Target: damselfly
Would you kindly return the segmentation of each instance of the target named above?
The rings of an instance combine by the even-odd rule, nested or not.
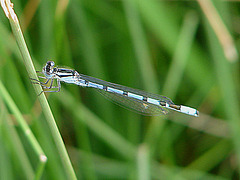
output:
[[[39,84],[45,89],[41,92],[59,92],[61,87],[61,81],[67,83],[75,84],[84,87],[88,87],[96,89],[102,94],[106,97],[112,100],[116,103],[144,115],[155,115],[166,114],[168,113],[168,109],[176,111],[190,115],[198,117],[200,113],[196,109],[189,107],[181,105],[175,105],[172,100],[164,96],[148,93],[144,91],[139,90],[116,84],[108,82],[92,77],[81,74],[74,70],[70,69],[55,67],[55,63],[52,61],[48,61],[41,72],[45,77],[39,76],[39,78],[46,79],[46,82],[42,82],[35,79],[31,79],[36,83]],[[52,85],[55,78],[57,82],[57,87]],[[48,82],[51,85],[47,86]]]

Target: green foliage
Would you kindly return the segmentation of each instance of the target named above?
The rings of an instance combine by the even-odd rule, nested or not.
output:
[[[240,102],[240,73],[238,55],[234,50],[239,48],[238,37],[239,28],[238,23],[239,10],[237,2],[214,1],[213,5],[218,14],[212,18],[217,24],[210,23],[209,18],[213,11],[206,10],[195,1],[133,0],[114,1],[96,0],[68,0],[50,1],[44,0],[40,1],[23,1],[13,2],[15,11],[19,19],[30,56],[23,54],[23,41],[16,36],[3,12],[0,11],[0,173],[0,179],[69,179],[75,176],[79,179],[239,179],[240,151]],[[94,90],[62,83],[62,90],[58,93],[46,93],[47,101],[43,95],[39,96],[40,86],[31,84],[30,77],[35,78],[34,69],[31,65],[31,59],[36,69],[40,71],[47,60],[54,60],[57,65],[70,67],[81,73],[105,80],[169,97],[176,104],[194,107],[200,111],[200,117],[196,118],[173,112],[166,116],[152,117],[145,117],[117,106],[104,98]],[[67,155],[55,125],[55,120],[67,150]],[[47,156],[47,162],[38,160]],[[226,27],[220,25],[218,17]],[[228,34],[234,43],[229,41]]]

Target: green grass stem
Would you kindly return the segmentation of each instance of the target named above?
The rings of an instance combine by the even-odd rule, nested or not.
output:
[[[38,142],[34,136],[31,130],[24,119],[21,113],[8,93],[1,81],[0,82],[0,94],[3,99],[8,106],[9,108],[15,116],[17,121],[25,135],[28,140],[32,146],[35,152],[40,159],[40,157],[44,157],[46,158],[45,161],[41,161],[39,158],[39,167],[41,167],[45,165],[47,158]],[[41,177],[39,176],[35,178],[38,179]],[[36,170],[39,171],[39,169]]]
[[[65,147],[62,139],[56,124],[52,113],[46,98],[44,94],[43,93],[39,96],[39,100],[42,107],[43,113],[44,113],[52,133],[54,140],[59,151],[62,162],[70,179],[77,179],[71,163]],[[23,61],[29,76],[30,77],[38,80],[35,69],[32,62],[31,57],[27,48],[19,23],[10,18],[9,20],[17,43],[20,51],[22,55]],[[35,90],[38,95],[42,90],[41,86],[34,86]],[[20,115],[20,114],[21,113],[17,114]],[[36,146],[37,145],[33,146],[36,147]],[[39,153],[42,154],[44,153]]]

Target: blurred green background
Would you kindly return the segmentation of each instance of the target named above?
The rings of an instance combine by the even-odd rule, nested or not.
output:
[[[200,111],[200,117],[197,118],[174,112],[166,116],[146,117],[124,109],[107,100],[94,90],[63,83],[61,92],[46,94],[78,179],[238,179],[240,164],[240,120],[239,95],[240,70],[238,54],[240,26],[240,3],[233,1],[200,1],[134,0],[51,0],[24,0],[18,1],[14,0],[14,9],[19,18],[24,36],[36,69],[40,71],[47,60],[54,60],[57,65],[76,69],[78,72],[112,82],[166,96],[172,99],[174,103],[194,107]],[[62,162],[50,130],[27,72],[7,18],[1,9],[0,14],[0,81],[13,101],[20,113],[18,118],[8,103],[4,94],[0,92],[0,179],[32,179],[37,176],[43,179],[68,179],[65,167]],[[20,117],[26,121],[48,159],[43,171],[38,174],[39,158],[32,143],[27,140],[25,133],[16,120]]]

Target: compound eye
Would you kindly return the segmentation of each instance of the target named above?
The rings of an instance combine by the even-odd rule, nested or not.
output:
[[[56,65],[55,64],[53,61],[49,61],[48,60],[47,65],[52,67]]]
[[[51,65],[52,67],[56,65],[55,64],[52,60],[51,62]]]

